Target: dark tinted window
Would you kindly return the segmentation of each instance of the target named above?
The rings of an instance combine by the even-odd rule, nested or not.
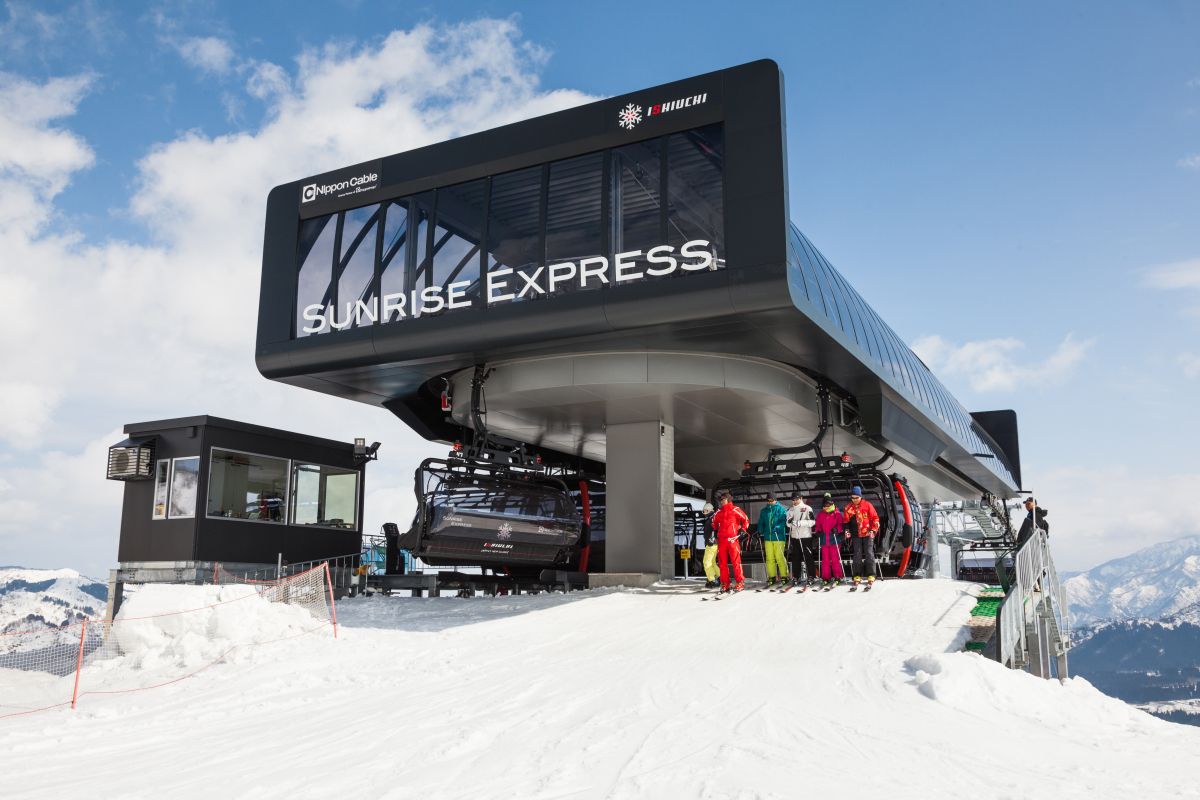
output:
[[[549,167],[546,231],[546,265],[566,262],[578,263],[581,259],[605,255],[603,231],[603,154],[596,153],[577,158],[551,163]],[[578,281],[556,281],[556,291],[578,287]]]
[[[516,300],[524,300],[537,295],[516,273],[521,270],[530,275],[543,263],[543,246],[541,236],[541,193],[543,168],[539,166],[492,177],[488,214],[487,272],[509,269],[513,272],[496,279],[494,296],[514,295]]]
[[[407,255],[409,250],[408,211],[407,200],[396,200],[384,204],[383,234],[381,262],[381,295],[400,294],[407,292]],[[390,315],[391,319],[382,319],[385,323],[399,318],[399,312],[393,311]]]
[[[667,182],[667,243],[677,247],[690,240],[701,239],[712,242],[719,252],[724,252],[723,241],[723,128],[719,125],[713,125],[668,136],[667,152],[668,175]]]
[[[439,189],[436,194],[437,213],[432,242],[433,260],[429,285],[444,288],[454,283],[469,282],[468,296],[478,292],[480,249],[484,221],[483,208],[486,188],[484,179]]]
[[[315,323],[304,318],[305,308],[311,305],[323,305],[328,301],[329,289],[332,275],[337,224],[337,215],[330,215],[303,221],[300,225],[298,255],[299,267],[295,332],[298,337],[310,335],[303,327],[313,327]]]

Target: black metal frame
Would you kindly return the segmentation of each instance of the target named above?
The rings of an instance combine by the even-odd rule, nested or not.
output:
[[[819,456],[819,433],[817,440],[805,447],[770,452],[766,461],[747,463],[740,477],[719,482],[712,490],[712,502],[716,505],[721,494],[729,493],[738,505],[765,503],[769,493],[786,504],[796,493],[818,508],[822,494],[829,491],[840,508],[849,502],[852,486],[862,487],[864,499],[873,503],[880,517],[880,530],[876,539],[876,560],[884,571],[895,571],[917,535],[923,535],[923,521],[919,519],[919,504],[905,478],[897,473],[886,474],[881,468],[893,458],[887,453],[877,461],[861,465],[845,462],[839,457]],[[760,548],[755,547],[756,523],[752,514],[750,540],[744,550],[746,561],[753,562],[761,557]],[[895,488],[897,481],[906,494],[912,512],[913,528],[904,523],[903,503]],[[814,449],[818,455],[805,458],[783,458]],[[843,549],[848,552],[848,541]]]
[[[515,464],[499,464],[468,457],[442,459],[434,458],[424,460],[415,472],[414,481],[418,507],[409,531],[401,535],[398,545],[432,566],[481,566],[504,572],[550,567],[565,568],[577,562],[580,550],[587,542],[583,523],[567,485],[561,477],[549,475],[541,468]],[[575,514],[560,521],[567,524],[575,523],[575,532],[562,543],[505,542],[502,534],[489,535],[482,529],[464,527],[463,542],[445,534],[435,549],[431,529],[440,499],[452,498],[456,490],[474,490],[503,492],[509,490],[512,495],[537,490],[559,496],[563,505],[571,508]],[[517,523],[524,518],[508,513],[507,506],[499,516],[511,516]]]

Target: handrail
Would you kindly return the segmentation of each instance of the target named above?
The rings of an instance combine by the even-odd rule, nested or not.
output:
[[[1011,668],[1020,669],[1030,665],[1039,676],[1050,677],[1049,656],[1057,658],[1058,677],[1066,678],[1066,651],[1069,646],[1069,625],[1066,613],[1066,595],[1053,563],[1045,533],[1039,530],[1017,549],[1015,561],[1015,578],[999,608],[997,616],[997,661]]]

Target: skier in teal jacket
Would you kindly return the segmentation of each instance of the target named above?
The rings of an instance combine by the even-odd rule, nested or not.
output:
[[[777,583],[784,584],[789,574],[785,555],[785,546],[787,538],[787,513],[785,508],[776,501],[774,494],[768,494],[768,502],[760,512],[757,530],[763,542],[765,563],[768,577],[767,586],[771,587]]]

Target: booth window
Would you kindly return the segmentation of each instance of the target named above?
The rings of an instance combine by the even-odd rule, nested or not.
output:
[[[285,524],[285,499],[287,494],[288,460],[215,448],[211,450],[207,506],[207,516]]]
[[[170,466],[170,459],[162,459],[157,461],[156,465],[152,519],[165,519],[167,514],[167,506]]]
[[[549,168],[546,231],[546,264],[572,262],[578,264],[582,259],[604,255],[605,247],[603,232],[603,179],[604,157],[600,152],[552,163]],[[575,284],[569,283],[557,288],[569,289]]]
[[[358,471],[307,463],[296,463],[293,467],[291,517],[293,525],[308,525],[357,530],[358,487]]]
[[[168,506],[168,519],[195,517],[200,457],[177,458],[172,460]]]

